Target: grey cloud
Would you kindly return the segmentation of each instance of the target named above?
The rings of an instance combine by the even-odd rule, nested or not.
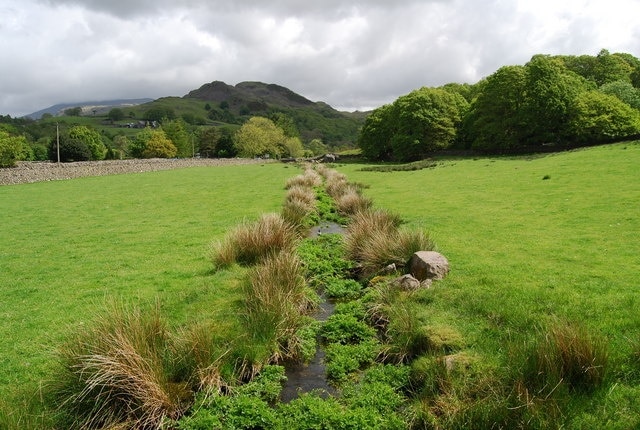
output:
[[[218,79],[232,84],[245,80],[256,80],[283,85],[313,100],[323,100],[336,107],[365,108],[377,107],[422,86],[435,86],[450,82],[474,82],[507,64],[524,64],[535,53],[595,54],[602,48],[639,55],[640,35],[635,26],[614,25],[604,20],[597,11],[588,9],[601,0],[574,0],[586,6],[572,8],[551,0],[540,0],[533,5],[525,0],[326,0],[322,1],[282,0],[110,0],[5,0],[0,6],[0,49],[8,60],[0,63],[0,114],[25,114],[56,103],[102,98],[181,96],[205,83]],[[634,16],[631,9],[635,0],[625,0],[629,16]]]

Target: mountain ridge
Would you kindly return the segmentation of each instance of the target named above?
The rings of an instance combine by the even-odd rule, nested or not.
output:
[[[97,112],[117,107],[122,107],[135,106],[151,102],[155,99],[149,98],[137,98],[135,99],[119,99],[109,100],[89,101],[70,103],[59,103],[24,116],[24,118],[30,118],[36,120],[41,118],[45,114],[50,114],[54,116],[57,116],[63,113],[66,109],[78,107],[82,108],[84,113],[92,110],[95,108]]]

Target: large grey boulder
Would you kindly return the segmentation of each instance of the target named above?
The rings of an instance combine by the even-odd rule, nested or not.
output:
[[[409,262],[409,273],[421,282],[428,279],[435,280],[441,280],[449,273],[449,261],[441,254],[434,251],[419,251],[413,254]]]

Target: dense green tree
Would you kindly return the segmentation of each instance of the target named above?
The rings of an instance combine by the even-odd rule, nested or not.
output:
[[[175,112],[172,108],[157,107],[153,107],[146,111],[144,115],[144,119],[148,121],[155,121],[161,123],[166,120],[172,120],[176,118]]]
[[[162,127],[166,135],[172,142],[177,149],[177,157],[186,158],[193,156],[193,147],[190,134],[187,131],[186,123],[181,119],[169,121],[164,123]]]
[[[457,128],[468,105],[465,99],[457,93],[453,93],[440,89],[424,87],[398,99],[394,102],[394,116],[397,123],[397,128],[390,141],[393,159],[403,161],[420,159],[435,151],[448,148],[456,137]]]
[[[286,137],[282,129],[278,127],[269,119],[262,117],[252,117],[237,131],[234,137],[234,142],[238,155],[242,157],[247,157],[268,156],[274,158],[279,158],[286,155],[284,145]]]
[[[521,125],[521,110],[524,103],[525,77],[526,72],[524,66],[505,66],[489,76],[483,84],[482,91],[471,105],[469,113],[465,119],[463,128],[465,147],[482,150],[502,150],[515,148],[519,144]]]
[[[216,150],[215,156],[222,158],[231,158],[237,156],[237,151],[234,144],[234,140],[235,128],[231,126],[224,126],[220,128],[220,133],[221,135],[217,145]]]
[[[636,109],[640,109],[640,89],[635,87],[630,82],[619,80],[621,81],[616,81],[605,84],[600,87],[600,91],[606,94],[612,95]]]
[[[62,134],[59,139],[52,139],[49,148],[49,159],[53,161],[57,161],[59,152],[60,160],[61,162],[82,161],[87,161],[91,160],[92,154],[90,149],[86,142],[82,139],[70,137],[68,134]]]
[[[170,139],[168,139],[164,131],[159,129],[144,128],[145,129],[137,133],[134,139],[129,144],[129,155],[134,158],[170,158],[175,157],[177,153],[177,149]]]
[[[105,158],[106,148],[101,135],[95,130],[85,126],[74,126],[68,130],[67,135],[69,139],[83,141],[89,149],[91,153],[90,159],[95,160],[101,160]]]
[[[24,136],[12,135],[7,131],[0,129],[0,167],[14,167],[17,161],[29,158],[31,152],[26,139]]]
[[[393,116],[393,106],[389,104],[375,109],[366,119],[361,131],[358,141],[358,145],[361,149],[363,156],[371,159],[380,160],[386,160],[391,159],[392,151],[390,141],[395,131],[395,124]]]
[[[80,107],[72,107],[74,108],[69,108],[64,110],[64,114],[68,116],[81,116],[82,112],[82,108]]]
[[[300,157],[304,154],[304,149],[300,138],[296,137],[286,137],[286,135],[282,145],[283,147],[283,157],[290,157],[295,158]]]
[[[109,120],[113,122],[120,121],[124,119],[125,115],[122,109],[120,108],[113,108],[108,112],[107,116]]]
[[[144,150],[142,152],[142,158],[171,158],[175,157],[177,153],[177,149],[173,143],[162,130],[152,130],[149,138],[146,142]]]
[[[292,117],[282,112],[275,112],[268,116],[273,121],[275,125],[281,128],[287,137],[300,137],[300,133]]]
[[[569,123],[573,138],[580,143],[594,143],[632,136],[640,133],[640,112],[633,108],[616,97],[595,90],[581,93],[576,98],[571,108]]]
[[[561,60],[543,55],[536,55],[526,64],[524,100],[521,116],[522,135],[522,143],[530,145],[538,145],[548,143],[557,143],[567,139],[570,133],[567,127],[569,116],[569,110],[575,97],[580,93],[594,87],[594,85],[589,85],[585,79],[567,69]]]
[[[314,155],[321,155],[326,153],[329,152],[327,145],[324,144],[321,139],[315,138],[317,139],[312,139],[307,145],[307,149]]]
[[[218,144],[220,140],[222,135],[220,129],[217,127],[208,127],[200,130],[198,134],[198,142],[199,152],[203,157],[208,158],[212,158],[216,156],[218,148]]]
[[[466,100],[458,93],[441,89],[425,87],[398,98],[393,104],[384,106],[375,110],[366,120],[360,136],[359,143],[364,155],[371,158],[404,161],[422,158],[437,150],[448,148],[456,137],[457,128],[468,106]]]

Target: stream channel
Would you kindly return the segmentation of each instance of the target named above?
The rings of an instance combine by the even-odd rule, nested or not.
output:
[[[284,402],[288,402],[296,398],[301,394],[313,391],[317,392],[324,396],[335,394],[336,390],[328,384],[326,374],[325,353],[319,341],[316,352],[310,363],[287,363],[285,367],[285,375],[287,379],[281,392],[280,399]],[[309,237],[316,237],[322,234],[342,234],[344,231],[343,227],[335,223],[326,222],[314,227],[310,230]],[[334,312],[335,304],[322,295],[319,307],[314,316],[318,321],[325,322]]]

